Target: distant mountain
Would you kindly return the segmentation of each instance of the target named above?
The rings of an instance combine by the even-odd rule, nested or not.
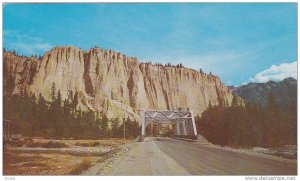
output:
[[[296,107],[297,103],[297,80],[291,77],[278,82],[272,81],[270,81],[266,83],[249,83],[249,84],[238,87],[230,87],[231,90],[233,94],[237,95],[243,98],[246,103],[255,103],[262,106],[266,106],[267,100],[269,93],[270,93],[274,96],[275,100],[280,106],[282,109],[286,110],[291,108],[291,106]]]

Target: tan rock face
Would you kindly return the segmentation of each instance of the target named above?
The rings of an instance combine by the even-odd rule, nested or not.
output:
[[[56,90],[60,90],[63,98],[67,98],[70,91],[78,91],[80,102],[79,106],[83,109],[89,108],[96,109],[103,111],[110,117],[118,117],[129,116],[138,119],[140,114],[140,110],[146,109],[173,110],[180,108],[193,110],[195,115],[200,114],[208,107],[209,102],[213,105],[222,104],[228,106],[230,105],[233,97],[228,87],[223,84],[217,76],[201,74],[197,71],[186,68],[169,67],[152,65],[138,62],[136,58],[128,57],[120,53],[109,50],[96,49],[91,49],[87,52],[75,47],[55,47],[50,51],[45,53],[42,60],[36,60],[32,58],[19,57],[9,53],[4,53],[4,79],[10,75],[14,77],[15,83],[20,82],[14,89],[14,93],[18,93],[21,88],[25,87],[30,91],[38,95],[40,93],[50,100],[51,86],[55,83]]]

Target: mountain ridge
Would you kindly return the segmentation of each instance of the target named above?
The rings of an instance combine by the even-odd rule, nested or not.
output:
[[[271,95],[274,96],[275,100],[282,108],[286,110],[287,108],[288,110],[291,105],[297,105],[297,81],[295,78],[289,77],[277,82],[272,80],[265,83],[249,83],[249,84],[238,87],[231,88],[233,94],[237,95],[241,97],[245,100],[246,103],[252,103],[262,106],[266,106],[267,102],[267,98],[269,94],[273,94]]]

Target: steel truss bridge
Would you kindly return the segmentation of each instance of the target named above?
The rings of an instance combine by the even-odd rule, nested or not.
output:
[[[142,124],[141,139],[142,141],[146,136],[146,126],[153,123],[158,124],[171,124],[176,125],[175,137],[176,136],[191,136],[195,137],[197,136],[197,132],[194,118],[193,111],[192,110],[188,110],[184,111],[180,110],[173,111],[169,110],[162,111],[156,110],[149,110],[147,111],[143,111],[141,115],[142,120]]]

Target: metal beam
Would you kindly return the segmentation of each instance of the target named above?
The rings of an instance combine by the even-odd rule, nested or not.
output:
[[[183,130],[183,135],[187,135],[187,128],[186,121],[184,121],[182,122]]]
[[[180,122],[177,121],[176,126],[176,130],[177,130],[176,134],[179,135],[180,135]]]
[[[193,116],[193,112],[194,111],[190,110],[192,118],[193,129],[194,131],[194,136],[197,136],[197,131],[195,123],[194,114]]]
[[[161,117],[159,118],[166,119],[188,119],[193,117]],[[145,118],[156,118],[156,119],[160,117],[156,117],[148,116],[150,117],[146,116]]]

